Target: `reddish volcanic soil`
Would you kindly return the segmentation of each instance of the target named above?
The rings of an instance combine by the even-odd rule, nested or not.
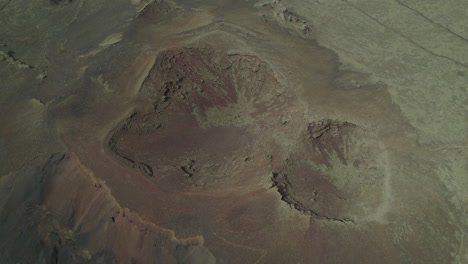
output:
[[[256,56],[231,54],[206,46],[202,48],[186,47],[170,49],[159,54],[153,67],[145,80],[139,93],[139,106],[115,131],[110,138],[108,146],[118,159],[125,164],[139,170],[163,188],[217,190],[252,186],[261,184],[260,180],[269,174],[271,166],[263,153],[271,153],[274,145],[269,131],[281,126],[281,112],[291,105],[292,98],[279,94],[281,88],[271,69]],[[271,90],[279,92],[272,95]]]

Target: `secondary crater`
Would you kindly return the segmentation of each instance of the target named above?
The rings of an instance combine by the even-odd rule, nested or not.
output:
[[[353,222],[358,219],[363,219],[373,213],[381,204],[383,199],[382,195],[385,182],[386,154],[377,137],[370,131],[355,124],[327,119],[311,123],[297,148],[288,155],[284,166],[272,175],[272,183],[276,186],[284,201],[288,203],[294,208],[306,214],[318,216],[330,220],[346,221]]]

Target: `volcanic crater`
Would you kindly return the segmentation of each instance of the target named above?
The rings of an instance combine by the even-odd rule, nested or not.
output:
[[[205,45],[197,45],[192,47],[180,47],[161,51],[139,91],[139,106],[111,135],[108,145],[115,157],[124,164],[141,172],[163,188],[175,190],[192,189],[213,191],[240,188],[256,188],[272,182],[285,202],[305,214],[342,221],[353,221],[374,213],[381,204],[385,178],[385,152],[378,139],[371,131],[352,123],[327,119],[309,123],[305,122],[298,98],[285,92],[271,67],[255,55],[232,53]],[[283,141],[281,135],[290,137]]]
[[[168,188],[183,188],[220,189],[252,185],[268,174],[270,161],[265,157],[263,145],[271,145],[268,139],[262,139],[269,130],[281,126],[282,111],[291,103],[291,98],[280,92],[272,93],[271,91],[280,91],[281,87],[273,72],[264,61],[255,56],[221,51],[205,45],[199,47],[182,47],[170,49],[160,53],[142,86],[139,95],[140,107],[115,130],[110,138],[108,145],[118,159],[127,165],[137,169]]]
[[[318,216],[330,220],[338,220],[342,222],[353,222],[357,219],[363,219],[370,215],[375,214],[376,210],[382,205],[384,199],[383,195],[386,182],[386,152],[376,136],[370,131],[352,123],[327,119],[311,123],[304,134],[302,144],[298,144],[297,148],[289,154],[283,167],[277,172],[273,173],[272,181],[282,196],[282,199],[298,210],[306,214]]]

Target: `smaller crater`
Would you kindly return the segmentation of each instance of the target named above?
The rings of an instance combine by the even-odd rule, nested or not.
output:
[[[363,218],[367,215],[372,214],[382,202],[382,195],[385,177],[386,159],[385,151],[376,136],[366,129],[351,123],[326,119],[309,124],[302,144],[289,154],[283,168],[272,175],[272,182],[282,196],[283,200],[298,210],[306,214],[319,216],[328,219],[344,221],[352,221]]]

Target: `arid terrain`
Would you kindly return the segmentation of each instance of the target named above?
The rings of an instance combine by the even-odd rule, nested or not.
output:
[[[468,264],[468,55],[468,1],[407,0],[69,0],[0,0],[0,263],[111,263],[282,264],[377,263]]]

